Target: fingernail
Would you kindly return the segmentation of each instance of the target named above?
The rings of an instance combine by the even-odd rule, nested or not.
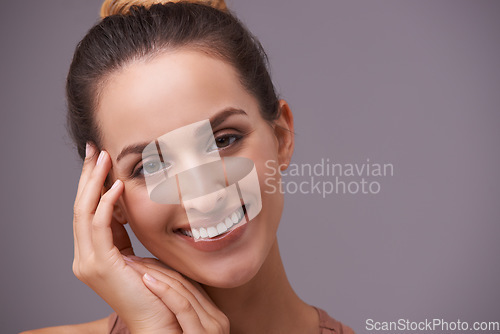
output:
[[[86,149],[85,153],[86,157],[89,157],[91,153],[92,149],[92,148],[89,142],[87,142],[86,145]]]
[[[99,165],[102,160],[104,156],[104,151],[101,151],[98,158],[96,165],[97,166]]]
[[[123,255],[123,259],[127,262],[129,262],[133,263],[134,261],[128,256]]]
[[[144,279],[148,281],[154,283],[158,281],[153,277],[150,275],[146,273],[144,275]]]
[[[113,189],[117,187],[121,182],[120,180],[116,180],[112,186],[111,189]]]

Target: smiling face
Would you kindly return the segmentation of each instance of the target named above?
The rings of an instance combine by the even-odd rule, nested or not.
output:
[[[287,163],[293,150],[293,143],[287,151],[282,148],[283,141],[272,124],[262,118],[257,100],[243,88],[233,67],[222,61],[197,51],[183,49],[171,52],[167,52],[147,62],[137,61],[112,74],[101,92],[96,118],[102,137],[102,147],[110,154],[113,165],[110,175],[111,179],[122,179],[125,189],[118,205],[134,232],[143,245],[161,261],[187,276],[203,284],[218,287],[233,287],[241,285],[248,281],[256,274],[268,255],[274,242],[283,206],[283,195],[276,191],[278,179],[264,179],[264,173],[269,170],[269,161],[274,161],[275,171],[278,164]],[[187,236],[185,232],[189,223],[188,214],[201,209],[189,205],[159,203],[150,199],[144,175],[159,168],[154,164],[143,161],[143,149],[149,144],[169,132],[205,120],[209,120],[220,158],[243,157],[249,159],[255,164],[262,198],[262,208],[256,217],[249,222],[220,235],[211,240],[195,242],[193,237]],[[219,196],[219,221],[225,221],[225,216],[239,221],[241,217],[240,205],[235,211],[234,201],[229,200],[233,196]]]

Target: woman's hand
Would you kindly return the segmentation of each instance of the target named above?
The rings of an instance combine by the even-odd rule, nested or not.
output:
[[[199,284],[166,267],[159,261],[155,259],[145,258],[141,258],[134,256],[124,256],[125,261],[140,274],[141,274],[145,285],[159,298],[163,301],[167,308],[172,311],[184,333],[229,333],[229,321],[225,314],[219,310]]]
[[[187,324],[188,318],[185,312],[188,308],[178,295],[163,287],[172,281],[165,280],[164,273],[157,270],[148,274],[158,279],[146,285],[141,274],[124,260],[123,255],[132,255],[130,241],[123,226],[113,218],[114,205],[123,192],[124,184],[117,180],[112,187],[101,196],[105,180],[111,167],[111,160],[108,154],[102,151],[97,159],[94,147],[89,145],[78,187],[74,210],[74,231],[75,251],[73,269],[76,276],[90,287],[106,301],[125,322],[132,333],[167,333],[198,332],[211,333],[212,329],[207,330]],[[201,306],[210,304],[216,309],[206,298],[199,299],[202,295],[188,294],[177,285],[175,291],[189,300],[202,324],[207,324],[207,314],[214,312],[202,313],[206,308]],[[195,319],[190,311],[190,320]],[[222,331],[212,331],[217,334]],[[180,323],[188,327],[184,328]]]

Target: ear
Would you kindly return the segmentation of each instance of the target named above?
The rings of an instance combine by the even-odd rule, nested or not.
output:
[[[123,225],[127,224],[127,219],[122,208],[121,207],[120,203],[120,199],[114,204],[113,211],[113,215],[112,215],[114,220]],[[101,196],[102,196],[110,189],[106,186],[104,186],[101,191]]]
[[[127,224],[127,219],[119,203],[115,203],[114,207],[113,208],[113,216],[114,220],[123,225]]]
[[[293,115],[286,101],[282,99],[279,102],[279,117],[275,120],[274,124],[274,128],[275,134],[278,140],[278,160],[281,167],[279,168],[284,171],[288,166],[290,162],[294,149],[294,132]]]

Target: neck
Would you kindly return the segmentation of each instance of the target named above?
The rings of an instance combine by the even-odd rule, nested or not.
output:
[[[279,251],[277,240],[275,239],[268,256],[256,276],[247,283],[237,288],[226,289],[204,286],[207,293],[223,313],[229,318],[231,325],[231,332],[240,334],[249,333],[283,332],[290,333],[317,333],[319,320],[316,310],[304,302],[296,295],[287,279]]]

